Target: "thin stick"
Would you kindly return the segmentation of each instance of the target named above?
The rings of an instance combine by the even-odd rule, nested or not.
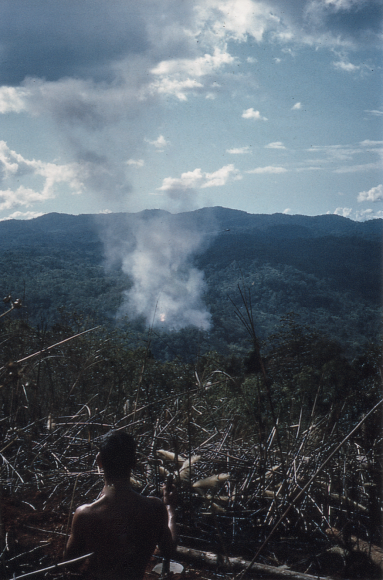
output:
[[[100,325],[82,332],[72,336],[59,342],[54,344],[28,356],[23,358],[16,361],[17,364],[44,353],[52,349],[73,339],[90,332],[100,328]],[[4,366],[0,368],[0,371],[4,369],[6,367]]]
[[[93,555],[93,551],[83,556],[64,562],[53,565],[49,567],[31,572],[17,577],[13,577],[11,580],[19,580],[37,575],[53,570],[82,561],[89,557]]]

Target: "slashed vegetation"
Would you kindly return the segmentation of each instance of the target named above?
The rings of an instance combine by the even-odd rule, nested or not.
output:
[[[161,486],[170,473],[179,489],[178,521],[180,542],[179,559],[186,562],[186,550],[215,553],[214,573],[243,576],[260,566],[274,566],[275,577],[314,575],[344,578],[379,578],[382,574],[382,492],[381,355],[379,347],[371,345],[354,361],[349,362],[338,347],[324,337],[299,327],[293,318],[288,318],[267,344],[259,344],[252,321],[251,303],[244,293],[242,321],[250,334],[251,348],[245,360],[211,353],[199,357],[194,363],[160,362],[152,357],[149,332],[146,345],[128,349],[124,334],[97,327],[78,316],[62,315],[62,321],[49,330],[31,327],[22,316],[4,315],[0,329],[1,350],[0,373],[1,486],[0,569],[3,578],[21,575],[61,561],[74,506],[95,500],[103,485],[95,461],[98,439],[111,428],[129,430],[137,438],[139,461],[130,483],[142,494],[159,496]],[[200,564],[185,564],[189,578],[201,576]],[[62,578],[62,570],[48,572],[50,578]],[[235,558],[248,561],[239,572]],[[79,572],[66,572],[64,577],[79,576]]]

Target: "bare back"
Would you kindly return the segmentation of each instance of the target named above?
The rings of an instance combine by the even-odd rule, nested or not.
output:
[[[72,529],[67,548],[67,557],[75,557],[85,553],[95,552],[90,561],[89,572],[96,578],[104,580],[141,580],[149,560],[157,544],[161,547],[164,552],[170,552],[172,543],[171,536],[168,526],[168,515],[165,507],[159,499],[144,497],[129,489],[122,489],[106,486],[104,489],[105,493],[101,498],[92,504],[82,506],[77,509],[73,520]]]

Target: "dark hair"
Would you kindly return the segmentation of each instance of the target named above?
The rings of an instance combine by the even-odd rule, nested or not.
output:
[[[126,477],[131,469],[135,466],[136,460],[136,443],[133,436],[122,431],[118,431],[112,430],[103,436],[101,443],[99,447],[100,451],[100,456],[104,473],[106,478],[119,478]]]

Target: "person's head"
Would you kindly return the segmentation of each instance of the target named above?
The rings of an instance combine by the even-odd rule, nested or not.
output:
[[[105,479],[119,479],[127,477],[136,463],[136,443],[131,435],[121,431],[112,430],[103,436],[99,449],[99,458],[104,471]]]

